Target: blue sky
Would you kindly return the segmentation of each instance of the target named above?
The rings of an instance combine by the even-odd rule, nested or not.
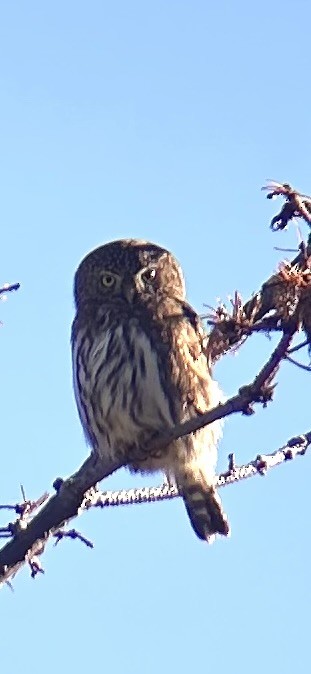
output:
[[[1,230],[0,283],[21,281],[21,290],[1,305],[1,451],[0,502],[19,501],[19,483],[23,483],[28,497],[37,498],[59,475],[67,476],[81,464],[87,452],[73,400],[69,340],[73,312],[72,281],[76,265],[90,249],[111,239],[130,236],[151,239],[173,250],[185,269],[190,302],[199,310],[238,289],[246,299],[277,265],[282,256],[273,246],[296,247],[296,228],[273,236],[267,224],[277,208],[259,192],[266,177],[289,182],[309,193],[310,121],[310,4],[306,1],[269,3],[187,1],[45,2],[29,2],[0,3]],[[76,542],[64,541],[55,550],[51,544],[43,558],[46,574],[32,581],[26,568],[14,580],[14,595],[5,587],[1,594],[1,671],[21,671],[25,674],[72,670],[79,674],[90,667],[119,674],[202,671],[300,673],[308,670],[309,650],[310,583],[307,562],[310,556],[310,511],[309,484],[310,456],[271,472],[268,476],[222,490],[222,496],[231,522],[232,538],[207,547],[194,537],[180,501],[87,513],[76,525],[96,545],[93,552]],[[282,445],[289,437],[310,429],[308,375],[284,363],[273,405],[250,418],[228,419],[219,453],[219,468],[225,468],[227,453],[235,451],[239,463]],[[254,338],[238,355],[224,358],[215,373],[227,396],[252,379],[272,347],[265,337]],[[127,487],[142,481],[121,471],[107,480],[107,488]]]

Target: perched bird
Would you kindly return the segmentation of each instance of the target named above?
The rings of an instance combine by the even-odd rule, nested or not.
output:
[[[203,348],[204,332],[198,316],[186,300],[183,273],[178,263],[170,252],[148,241],[126,239],[111,242],[94,250],[83,259],[75,275],[74,290],[76,313],[72,328],[72,341],[74,388],[79,414],[87,439],[96,453],[120,459],[130,470],[145,473],[164,471],[170,481],[174,480],[180,490],[193,528],[200,539],[211,541],[216,533],[228,535],[229,526],[214,485],[217,454],[217,442],[221,433],[221,424],[216,422],[173,442],[165,448],[151,451],[148,447],[158,434],[183,421],[205,412],[219,404],[220,392],[212,377],[208,361]]]

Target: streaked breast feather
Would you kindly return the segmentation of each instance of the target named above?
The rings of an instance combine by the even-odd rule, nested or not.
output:
[[[127,446],[135,445],[145,433],[160,430],[173,424],[169,401],[162,386],[157,355],[147,335],[137,325],[118,325],[114,330],[107,328],[91,340],[89,335],[80,336],[76,341],[73,352],[74,368],[74,387],[81,419],[87,435],[93,445],[100,446],[104,434],[110,445]]]

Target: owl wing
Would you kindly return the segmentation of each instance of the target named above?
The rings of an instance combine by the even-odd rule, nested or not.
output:
[[[205,412],[219,403],[221,396],[218,386],[213,380],[206,352],[207,335],[204,330],[200,318],[190,304],[182,302],[180,306],[180,312],[172,323],[170,329],[172,377],[182,402],[184,408],[192,415]]]
[[[200,539],[211,541],[216,533],[228,535],[229,525],[214,483],[215,479],[215,467],[217,459],[217,444],[221,436],[221,424],[217,421],[200,429],[197,433],[186,436],[179,444],[177,456],[170,471],[174,476],[183,498],[192,527]],[[183,304],[179,317],[171,327],[171,340],[172,374],[181,404],[181,422],[205,412],[219,404],[221,396],[216,382],[213,380],[204,347],[207,338],[199,317],[189,304]]]

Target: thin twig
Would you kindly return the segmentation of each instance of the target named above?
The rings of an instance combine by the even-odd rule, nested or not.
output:
[[[224,487],[259,474],[264,475],[271,468],[278,466],[284,462],[305,454],[311,442],[311,431],[303,435],[292,438],[281,448],[270,454],[260,454],[255,459],[244,465],[238,466],[234,463],[230,465],[228,471],[224,472],[217,476],[216,483],[216,487]],[[95,488],[88,492],[82,505],[80,510],[87,510],[94,507],[99,507],[99,508],[155,502],[174,499],[180,496],[177,487],[166,483],[157,487],[146,487],[109,491],[102,492]]]
[[[0,295],[5,293],[18,290],[20,287],[20,283],[15,283],[13,284],[5,284],[1,287],[0,288]]]
[[[311,372],[311,368],[310,364],[309,366],[303,364],[299,362],[287,355],[286,354],[285,359],[288,361],[299,368],[305,371],[310,372]]]
[[[0,506],[0,510],[13,510],[18,513],[17,508],[20,508],[20,504],[14,504],[16,505],[8,504],[1,504]]]
[[[302,435],[293,437],[281,448],[270,454],[261,454],[248,463],[237,467],[234,463],[226,472],[220,474],[216,479],[216,487],[223,487],[257,475],[265,475],[268,470],[296,457],[304,455],[311,443],[311,431]],[[176,487],[165,484],[158,487],[145,487],[134,489],[100,492],[95,488],[89,490],[82,503],[78,514],[92,507],[104,507],[156,502],[176,498],[180,495]],[[32,578],[43,570],[37,556],[44,551],[44,542],[37,549],[37,555],[31,556],[31,551],[25,554],[25,559],[30,565]],[[92,543],[75,532],[75,536],[70,532],[63,532],[60,537],[67,535],[72,538],[78,538],[91,547]],[[7,582],[7,578],[14,576],[13,569],[6,568],[2,575],[1,582]],[[15,569],[15,573],[22,567],[22,561]]]
[[[311,197],[301,194],[287,183],[282,184],[275,181],[268,181],[268,184],[261,189],[269,192],[266,198],[270,199],[280,195],[285,196],[286,202],[279,214],[272,219],[270,227],[273,231],[281,230],[285,228],[290,220],[296,217],[302,217],[310,226],[311,222]]]
[[[38,557],[34,555],[31,559],[27,560],[31,571],[31,578],[35,578],[39,573],[44,574],[44,570]]]
[[[307,340],[305,340],[299,344],[289,349],[288,349],[287,353],[287,357],[288,355],[298,351],[299,350],[303,348],[309,344],[309,340],[305,339]]]
[[[298,251],[298,249],[286,248],[278,247],[274,246],[273,249],[274,250],[281,252],[288,252],[297,253]]]
[[[57,531],[54,535],[55,541],[55,546],[62,540],[65,538],[69,538],[73,540],[79,540],[87,546],[87,547],[92,548],[94,547],[93,543],[79,532],[74,529],[68,530],[64,530],[62,529]]]

